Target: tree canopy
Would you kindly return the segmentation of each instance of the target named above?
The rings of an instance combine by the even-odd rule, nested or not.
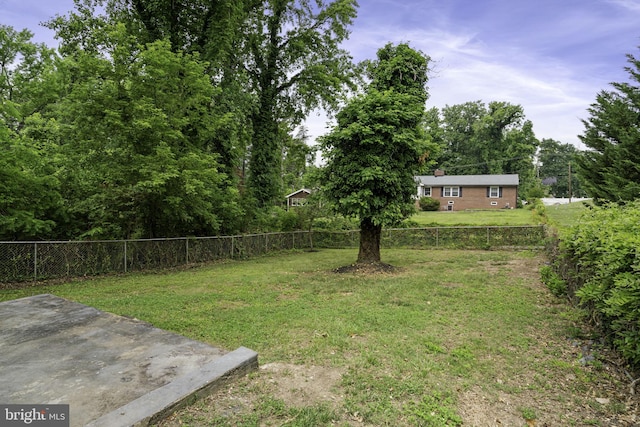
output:
[[[332,2],[303,0],[266,0],[253,10],[244,26],[247,37],[243,50],[246,56],[245,67],[256,103],[251,118],[253,136],[251,141],[248,182],[253,196],[261,207],[272,205],[282,194],[282,180],[280,175],[282,140],[279,136],[279,129],[282,125],[295,127],[315,107],[322,106],[330,110],[335,109],[354,76],[350,54],[338,46],[349,36],[348,28],[356,15],[357,3],[353,0],[336,0]]]
[[[362,94],[351,99],[337,115],[337,126],[321,140],[327,164],[324,170],[324,191],[336,212],[359,219],[361,232],[358,263],[380,262],[380,234],[382,226],[397,223],[414,212],[415,176],[420,167],[421,160],[427,159],[436,148],[429,140],[422,127],[427,97],[428,66],[430,58],[406,44],[393,45],[389,44],[378,51],[378,59],[367,64],[371,82]]]
[[[53,51],[42,44],[36,44],[31,41],[33,34],[27,30],[17,31],[7,25],[0,25],[0,240],[21,240],[38,238],[42,236],[56,237],[56,228],[64,217],[59,178],[55,174],[55,153],[56,141],[54,133],[55,123],[43,117],[51,108],[52,100],[56,99],[56,79],[54,73],[56,58]]]
[[[474,102],[425,111],[430,58],[406,44],[389,44],[378,51],[376,59],[355,66],[343,46],[358,10],[356,0],[74,0],[75,10],[47,21],[60,43],[57,50],[32,42],[32,33],[0,24],[0,239],[47,239],[163,237],[236,233],[263,230],[284,202],[284,195],[310,183],[310,177],[322,176],[336,213],[358,219],[364,233],[361,259],[379,259],[379,233],[382,226],[398,223],[413,212],[414,175],[440,159],[439,167],[458,173],[520,173],[523,192],[535,182],[533,158],[537,141],[521,107],[504,102]],[[337,125],[321,143],[329,164],[322,173],[315,173],[315,150],[301,126],[308,114],[319,107],[337,119]]]
[[[438,162],[438,168],[457,175],[488,174],[520,174],[520,193],[526,197],[528,190],[536,186],[534,166],[533,162],[538,143],[533,131],[533,123],[526,119],[522,106],[500,101],[493,101],[486,104],[482,100],[443,107],[440,113],[436,110],[430,111],[425,122],[425,127],[434,140],[438,142],[443,150]]]
[[[584,197],[585,195],[580,178],[575,172],[576,158],[580,152],[573,144],[564,144],[558,141],[551,139],[541,139],[539,149],[537,156],[539,165],[538,172],[542,184],[546,186],[550,195],[557,197]]]
[[[609,201],[614,202],[626,202],[640,198],[640,95],[640,60],[628,53],[627,57],[629,65],[625,69],[629,74],[630,82],[612,82],[613,90],[603,90],[597,95],[596,100],[588,110],[590,117],[582,122],[586,129],[579,139],[589,148],[576,159],[586,193],[598,203]]]

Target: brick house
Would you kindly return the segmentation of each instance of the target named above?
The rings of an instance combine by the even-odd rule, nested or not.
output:
[[[424,197],[431,197],[440,201],[440,210],[455,211],[470,209],[493,209],[512,208],[516,207],[519,179],[518,174],[493,175],[445,175],[443,171],[437,170],[433,176],[416,176],[417,188],[417,198]]]

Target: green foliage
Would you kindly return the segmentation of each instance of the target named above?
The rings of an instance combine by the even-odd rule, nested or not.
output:
[[[378,60],[365,65],[372,80],[364,93],[350,100],[337,116],[337,126],[321,140],[327,163],[324,169],[323,189],[336,213],[360,219],[361,240],[358,262],[380,262],[380,234],[382,226],[397,224],[415,212],[414,190],[415,186],[414,177],[423,163],[437,148],[427,137],[422,126],[425,114],[427,72],[430,58],[404,44],[394,46],[389,44],[378,51]]]
[[[45,238],[53,235],[57,224],[62,216],[63,201],[60,195],[60,183],[56,177],[50,174],[46,162],[46,150],[40,150],[28,142],[17,141],[5,142],[0,141],[0,240],[24,240]]]
[[[589,108],[590,118],[583,121],[586,130],[580,138],[589,149],[581,154],[577,159],[580,174],[587,194],[598,203],[631,201],[640,197],[640,144],[640,118],[637,113],[640,106],[640,100],[637,95],[640,88],[640,60],[631,54],[627,55],[629,66],[624,69],[629,73],[630,82],[612,83],[613,91],[602,91],[597,95],[595,103]]]
[[[572,144],[563,144],[552,139],[541,139],[538,154],[538,161],[540,165],[538,170],[538,174],[547,188],[549,193],[555,197],[585,197],[586,195],[582,187],[581,179],[579,175],[575,173],[576,157],[581,154],[578,149]]]
[[[388,76],[391,72],[385,62],[392,47],[388,46],[379,51],[382,82],[397,82],[400,86],[379,90],[382,83],[374,81],[365,94],[353,98],[337,115],[337,125],[322,141],[327,163],[324,173],[325,193],[333,203],[334,209],[341,214],[362,219],[370,219],[373,224],[382,225],[398,222],[415,212],[413,195],[415,190],[414,175],[420,165],[420,157],[433,148],[420,127],[423,118],[426,89],[422,85],[422,93],[416,96],[413,82],[415,75],[398,73],[398,80]],[[404,44],[396,48],[398,55],[407,55],[401,59],[408,61],[407,67],[413,69],[419,80],[425,83],[429,58],[415,53]],[[401,84],[407,81],[407,91]]]
[[[286,211],[285,209],[278,207],[272,207],[272,208],[260,210],[256,212],[253,220],[248,231],[263,232],[295,231],[304,229],[304,224],[302,216],[295,210]]]
[[[419,200],[419,205],[421,210],[424,211],[438,211],[440,208],[440,200],[432,198],[433,197],[421,197]]]
[[[543,266],[540,270],[541,280],[547,287],[554,296],[559,297],[565,297],[567,294],[567,287],[566,283],[554,270],[551,266]]]
[[[532,199],[526,206],[527,209],[531,210],[535,223],[547,223],[546,211],[546,207],[540,199]]]
[[[183,235],[210,235],[232,228],[239,211],[236,192],[229,185],[208,145],[219,124],[208,108],[215,90],[205,72],[205,66],[194,56],[171,52],[169,43],[161,41],[142,46],[127,34],[123,24],[105,26],[105,31],[95,43],[101,53],[80,50],[63,60],[64,71],[73,77],[68,96],[60,103],[61,136],[63,141],[65,196],[69,199],[79,234],[89,237],[167,237]]]
[[[56,58],[52,51],[43,45],[31,42],[32,33],[27,30],[17,31],[10,26],[0,25],[0,240],[19,240],[53,238],[64,221],[63,202],[60,192],[60,181],[55,174],[57,133],[57,122],[42,116],[51,108],[46,104],[57,97],[57,82],[53,73]]]
[[[623,356],[636,365],[640,364],[640,276],[640,255],[637,250],[640,246],[640,202],[636,201],[623,206],[611,204],[586,211],[564,240],[568,258],[574,260],[574,271],[567,273],[582,280],[583,285],[576,293],[583,305],[590,310],[591,314],[606,335],[612,337],[613,344],[620,350]]]
[[[320,106],[334,110],[342,99],[345,87],[351,85],[354,77],[350,55],[339,46],[349,35],[348,29],[356,15],[356,0],[335,0],[329,3],[304,0],[264,0],[252,10],[242,30],[247,34],[241,50],[249,78],[250,89],[256,100],[251,117],[253,131],[249,165],[248,185],[259,207],[272,206],[282,194],[281,165],[282,141],[280,137],[281,125],[296,126],[313,109]]]
[[[531,408],[528,407],[524,407],[519,409],[523,418],[528,421],[532,421],[537,419],[537,416],[535,410]]]
[[[535,179],[529,182],[529,186],[526,192],[527,193],[521,192],[521,198],[528,200],[533,200],[540,199],[548,195],[548,191],[547,190],[539,179]]]
[[[425,124],[428,134],[443,148],[439,160],[438,167],[452,174],[468,175],[475,174],[520,174],[520,195],[527,195],[530,187],[535,186],[535,172],[533,162],[538,142],[533,132],[533,124],[525,118],[523,107],[519,105],[494,101],[486,105],[482,100],[444,107],[439,113],[436,109],[431,111]]]
[[[522,173],[533,168],[532,162],[538,143],[533,133],[531,122],[525,119],[523,107],[505,102],[492,101],[487,105],[480,101],[444,107],[441,112],[441,124],[434,130],[441,132],[444,149],[440,168],[453,171],[457,174],[471,174]]]

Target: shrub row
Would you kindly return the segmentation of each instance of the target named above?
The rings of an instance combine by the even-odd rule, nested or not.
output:
[[[613,204],[601,207],[595,207],[584,213],[579,222],[560,238],[560,245],[552,245],[552,267],[542,270],[542,279],[555,295],[565,294],[585,308],[596,325],[628,361],[637,367],[640,366],[640,201],[622,206]]]

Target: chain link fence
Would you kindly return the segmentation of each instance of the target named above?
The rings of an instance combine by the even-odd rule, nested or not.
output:
[[[402,247],[423,249],[427,248],[450,249],[540,249],[544,247],[546,236],[546,230],[544,226],[469,226],[467,227],[440,227],[418,228],[386,229],[382,231],[381,240],[381,247],[386,248]],[[313,237],[315,245],[322,248],[334,248],[359,247],[359,230],[342,232],[314,232]]]
[[[319,248],[348,248],[357,247],[359,243],[359,230],[342,232],[306,231],[217,237],[102,241],[0,242],[0,283],[34,281],[57,278],[92,276],[103,274],[160,269],[227,259],[243,259],[283,250]],[[543,247],[547,232],[543,226],[524,226],[520,227],[440,227],[413,229],[384,229],[380,244],[384,248],[398,247],[472,249],[531,248]]]

